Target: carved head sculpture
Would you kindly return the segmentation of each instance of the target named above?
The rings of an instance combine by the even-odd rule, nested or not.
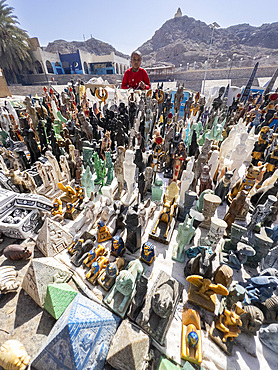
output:
[[[142,245],[140,259],[147,263],[151,264],[153,260],[155,257],[155,249],[154,245],[150,242],[147,242]]]
[[[119,292],[125,296],[127,296],[131,294],[133,290],[134,286],[134,281],[132,277],[132,276],[128,270],[122,270],[116,279],[116,287]]]
[[[67,203],[66,207],[66,211],[72,213],[74,211],[74,207],[72,203]]]
[[[158,286],[151,301],[151,306],[155,314],[162,318],[164,318],[168,317],[171,313],[173,309],[174,297],[173,283],[170,279],[168,281],[160,286]]]
[[[226,169],[228,168],[226,166],[225,169],[224,180],[222,180],[226,183],[230,182],[228,183],[230,183],[234,173],[236,169],[230,170]]]
[[[242,322],[243,329],[251,334],[256,335],[256,333],[260,328],[262,325],[264,320],[264,316],[262,311],[257,307],[252,305],[250,305],[243,307],[243,308],[246,313],[247,314],[243,314],[241,318]]]
[[[124,242],[122,238],[121,237],[116,235],[112,238],[111,249],[111,254],[113,254],[115,256],[119,256],[124,252],[125,248]]]
[[[209,173],[211,169],[212,165],[213,164],[207,165],[205,164],[204,166],[202,163],[201,167],[202,165],[202,170],[201,177],[209,177]]]

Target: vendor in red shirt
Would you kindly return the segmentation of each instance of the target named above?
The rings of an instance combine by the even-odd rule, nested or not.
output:
[[[142,56],[139,50],[132,52],[131,57],[131,63],[132,67],[127,70],[126,71],[123,78],[121,88],[123,89],[127,89],[131,88],[136,89],[146,90],[150,89],[150,81],[147,73],[144,69],[140,68],[140,67],[142,60]]]

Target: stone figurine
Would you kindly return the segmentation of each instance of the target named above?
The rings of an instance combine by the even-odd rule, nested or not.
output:
[[[182,173],[181,180],[180,195],[180,199],[179,204],[181,205],[185,204],[184,203],[185,192],[188,191],[191,184],[194,178],[194,172],[192,171],[194,163],[194,157],[190,157],[188,163],[187,161],[186,171],[185,169]]]
[[[189,245],[195,234],[195,228],[193,227],[194,217],[190,219],[189,220],[189,215],[186,215],[185,221],[184,222],[179,224],[178,228],[177,241],[179,243],[174,246],[173,245],[173,250],[172,259],[180,262],[184,262],[185,256],[185,254],[184,247]]]
[[[124,177],[125,180],[127,185],[127,194],[124,201],[125,205],[129,205],[132,198],[133,189],[135,174],[136,166],[133,162],[133,160],[134,154],[132,150],[126,150],[125,157],[125,159],[123,163]]]
[[[227,193],[228,195],[230,185],[232,180],[233,174],[234,176],[235,169],[232,171],[226,169],[228,168],[225,168],[225,171],[224,176],[219,182],[215,189],[215,194],[219,196],[221,198],[222,202],[226,199]]]
[[[198,275],[187,276],[187,280],[190,284],[191,282],[188,295],[188,301],[197,305],[213,313],[215,309],[215,294],[228,295],[228,289],[221,284],[213,284],[210,279],[204,278]]]
[[[115,283],[113,287],[105,298],[104,303],[108,305],[114,312],[122,318],[124,317],[130,302],[132,298],[135,287],[137,281],[140,277],[143,272],[143,266],[139,260],[134,260],[129,263],[126,270],[122,270],[117,277]]]
[[[202,248],[200,253],[198,253],[196,257],[190,258],[187,262],[184,269],[184,275],[186,276],[195,275],[199,275],[205,278],[211,279],[213,275],[213,266],[212,264],[216,256],[216,253],[211,254],[204,248]]]
[[[124,172],[123,165],[125,152],[125,148],[121,146],[118,146],[117,149],[117,156],[116,160],[114,164],[114,168],[115,176],[117,179],[118,184],[118,188],[117,192],[114,197],[115,200],[119,200],[121,197],[123,189],[124,179]]]
[[[148,288],[148,279],[143,275],[141,275],[136,284],[136,291],[134,296],[133,296],[127,316],[133,321],[135,321],[141,309],[144,304]]]
[[[142,309],[137,316],[136,323],[140,326],[153,338],[161,345],[163,345],[166,333],[171,321],[182,290],[182,285],[163,271],[160,272],[148,296]]]
[[[201,168],[202,168],[200,176],[199,191],[199,196],[204,190],[208,189],[212,189],[212,181],[210,175],[211,165],[202,165]]]
[[[150,235],[151,236],[156,234],[156,231],[158,226],[160,222],[166,223],[166,229],[164,233],[163,237],[167,240],[168,234],[168,232],[171,228],[172,224],[172,220],[174,220],[174,217],[177,205],[176,202],[179,195],[179,189],[176,183],[176,182],[173,181],[167,188],[163,200],[163,208],[159,215]]]
[[[115,261],[110,263],[100,275],[98,278],[98,283],[108,292],[113,285],[117,276],[118,276],[120,272],[124,267],[124,263],[125,265],[124,259],[120,257],[117,257]]]
[[[262,311],[257,307],[253,305],[243,306],[244,311],[245,311],[241,317],[242,325],[242,331],[248,334],[255,335],[256,335],[258,331],[259,331],[264,321],[264,315]]]
[[[126,243],[126,247],[129,251],[133,253],[141,247],[141,226],[139,222],[139,218],[137,212],[132,209],[129,209],[126,216],[125,223],[124,222],[127,232]]]
[[[210,227],[211,221],[211,217],[213,217],[215,212],[217,208],[221,203],[221,198],[216,195],[212,194],[206,194],[203,199],[204,199],[204,203],[203,210],[204,220],[200,225],[200,227],[207,229],[211,228]]]
[[[239,215],[243,208],[245,204],[247,195],[248,195],[248,192],[244,190],[241,190],[233,200],[225,216],[224,215],[224,220],[227,224],[227,231],[229,231],[231,230],[231,226],[234,222],[237,216]]]
[[[19,244],[9,244],[3,251],[3,253],[6,258],[12,261],[16,261],[24,259],[28,259],[32,254],[32,253],[28,248],[27,246],[23,246]]]

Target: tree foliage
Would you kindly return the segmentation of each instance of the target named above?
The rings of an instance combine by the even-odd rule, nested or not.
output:
[[[5,4],[5,0],[0,0],[0,66],[6,73],[11,74],[16,74],[22,72],[23,68],[28,68],[32,62],[32,58],[30,48],[28,42],[29,37],[26,32],[17,26],[19,23],[16,16],[13,14],[14,8],[9,6]]]

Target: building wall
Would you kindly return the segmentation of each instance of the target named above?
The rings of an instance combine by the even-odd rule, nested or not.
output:
[[[63,54],[59,53],[60,59],[63,66],[64,72],[64,74],[83,74],[83,69],[79,52],[79,50],[76,51],[78,52],[73,53]]]
[[[58,53],[52,53],[44,51],[40,46],[38,38],[34,37],[29,40],[30,45],[33,52],[35,63],[32,72],[36,75],[52,75],[50,76],[65,74],[103,75],[107,75],[116,74],[123,75],[126,70],[130,67],[130,62],[129,58],[121,57],[112,52],[110,54],[98,56],[78,49],[77,52],[64,54]],[[42,80],[42,78],[33,78],[33,80]],[[26,81],[26,76],[23,77]]]

